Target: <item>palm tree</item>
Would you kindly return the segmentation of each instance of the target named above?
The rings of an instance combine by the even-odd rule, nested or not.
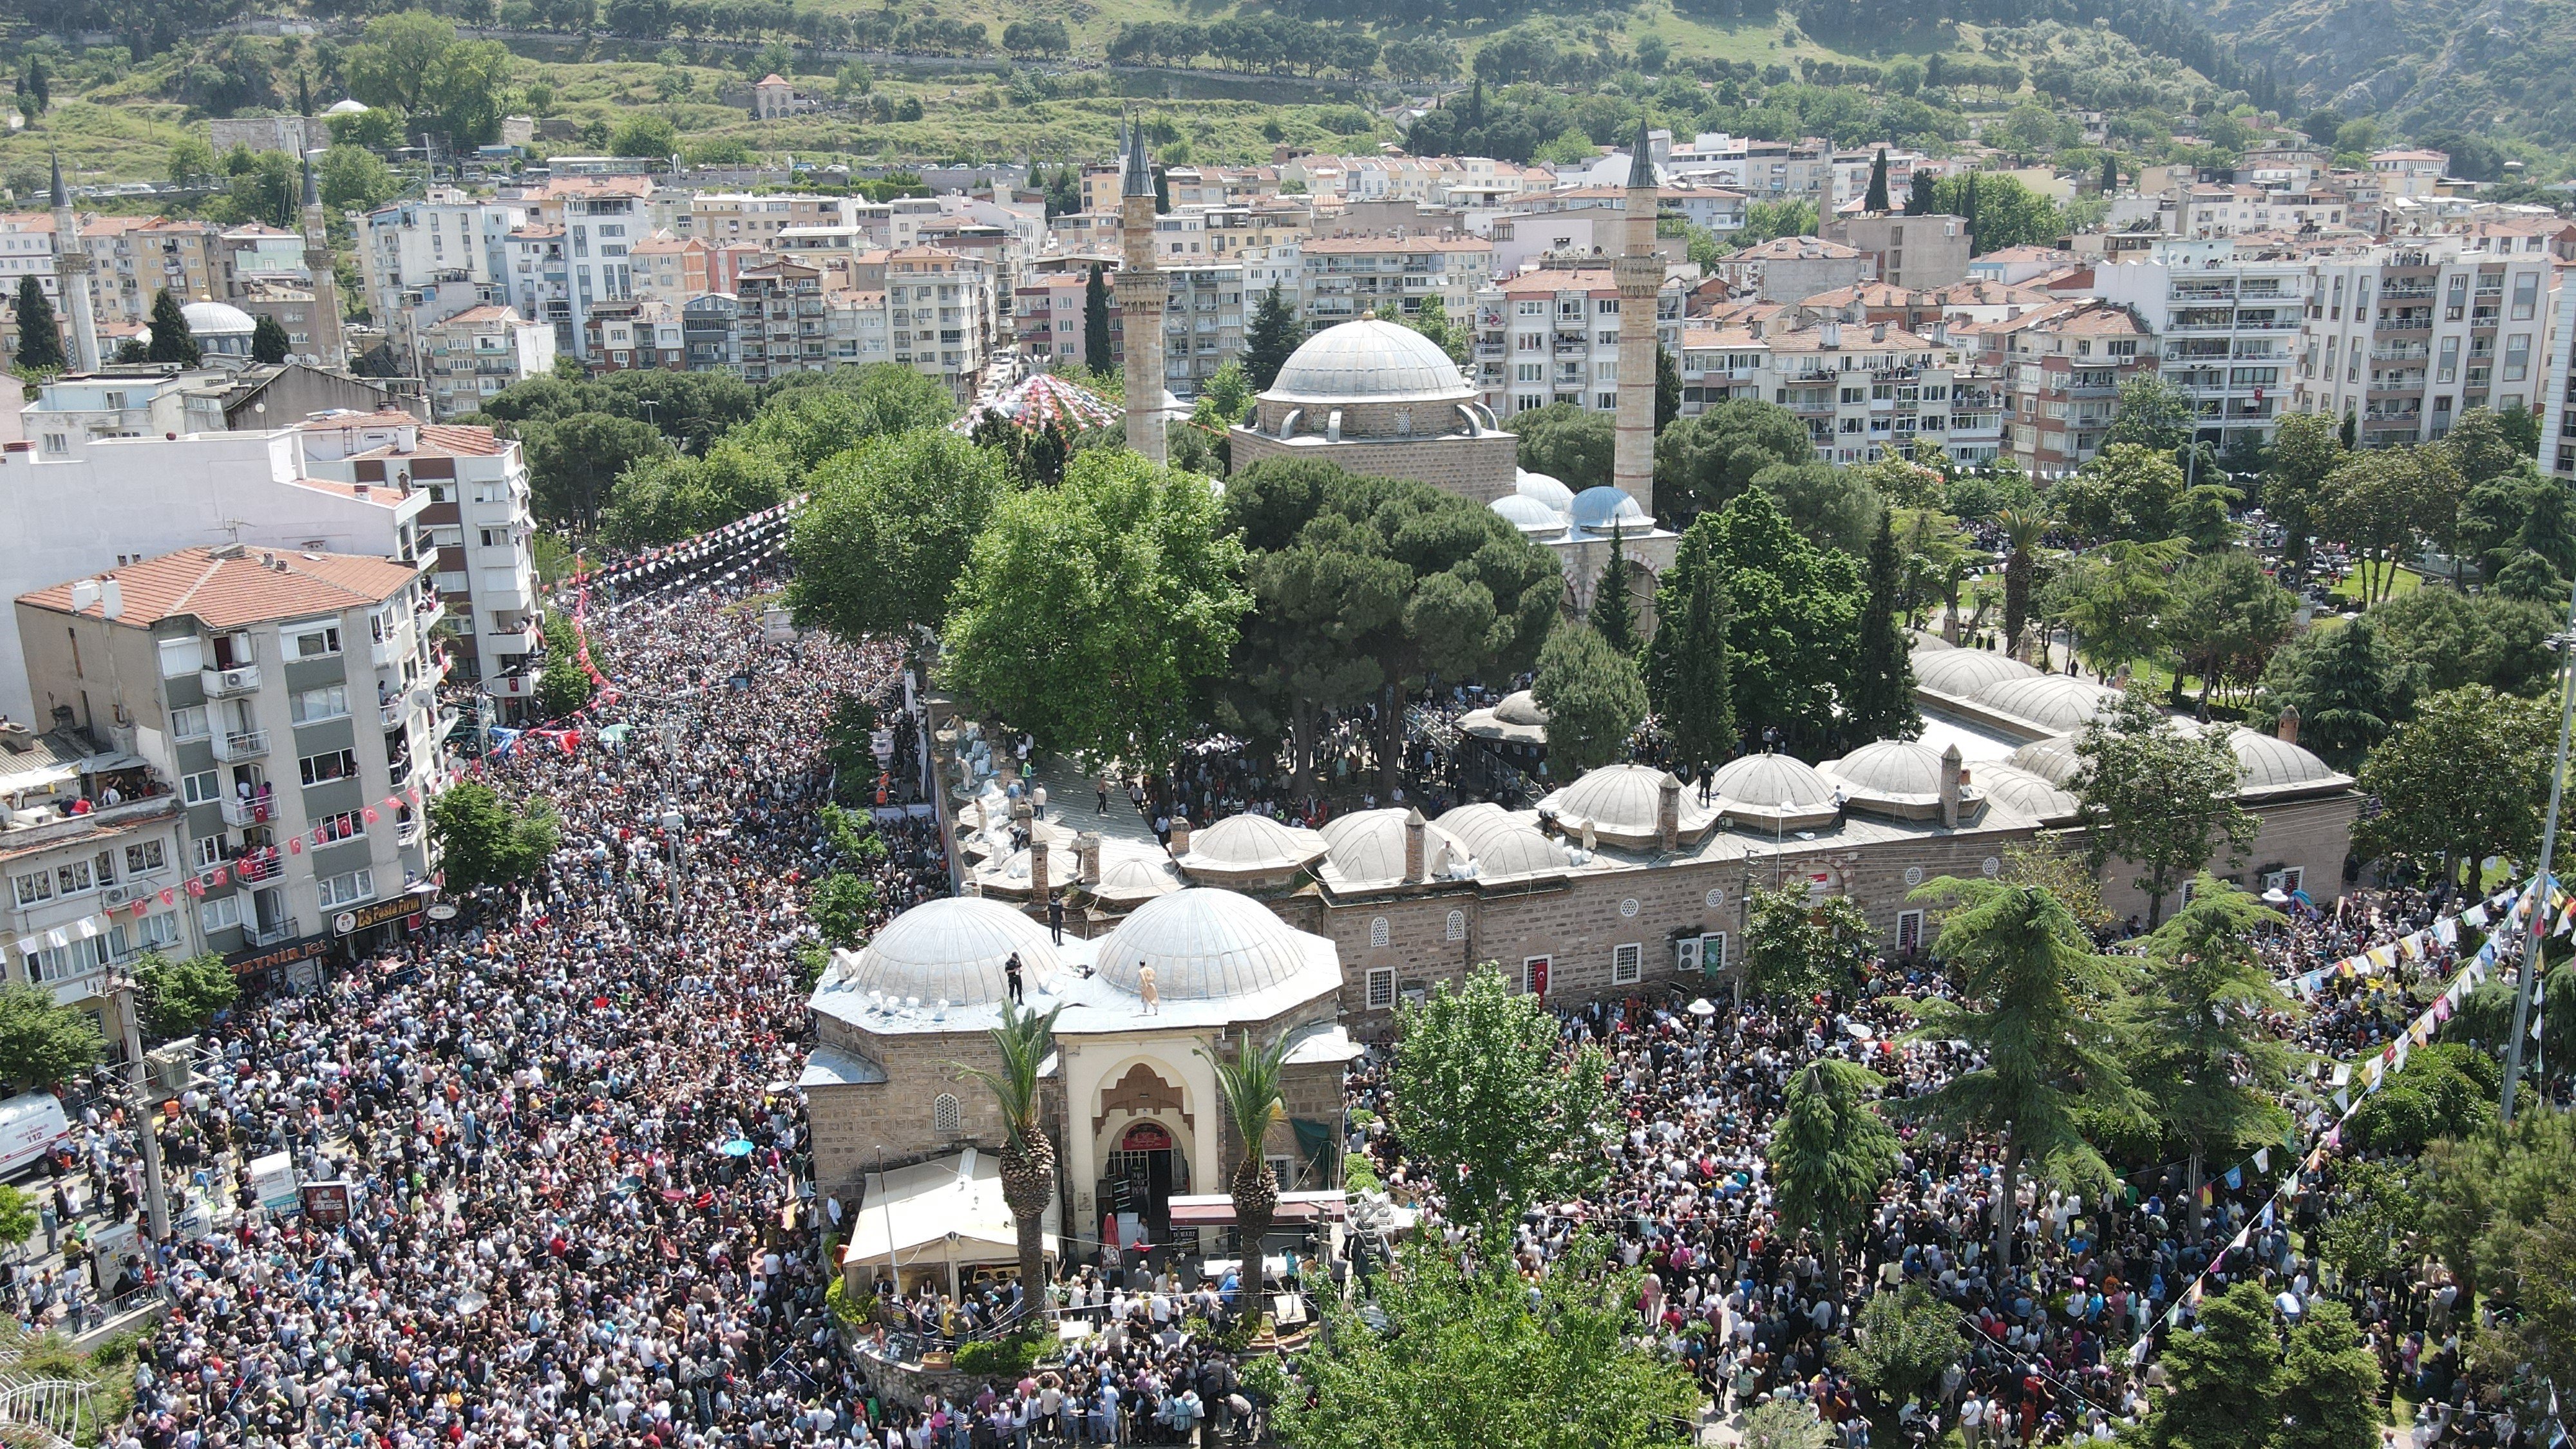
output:
[[[1281,1073],[1289,1042],[1284,1032],[1265,1046],[1255,1046],[1248,1037],[1233,1060],[1201,1054],[1213,1065],[1222,1106],[1244,1154],[1229,1180],[1228,1188],[1236,1214],[1239,1249],[1246,1260],[1247,1295],[1258,1291],[1261,1247],[1275,1216],[1280,1187],[1262,1149],[1269,1129],[1282,1115]]]
[[[2029,618],[2036,567],[2035,551],[2052,522],[2046,511],[2037,507],[2016,507],[1999,512],[1997,521],[2005,533],[2009,547],[2005,571],[2004,630],[2008,657],[2019,657],[2022,632]]]
[[[1042,1217],[1056,1193],[1056,1153],[1041,1116],[1040,1067],[1053,1050],[1052,1028],[1062,1009],[1061,1003],[1042,1016],[1005,1001],[1000,1024],[988,1031],[1001,1063],[999,1070],[961,1063],[951,1063],[960,1074],[988,1087],[1000,1108],[1007,1136],[999,1162],[1004,1198],[1015,1219],[1024,1309],[1035,1313],[1042,1307],[1044,1280]]]

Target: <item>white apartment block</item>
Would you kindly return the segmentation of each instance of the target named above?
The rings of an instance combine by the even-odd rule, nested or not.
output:
[[[2164,240],[2138,259],[2096,266],[2095,291],[2105,300],[2131,308],[2157,342],[2159,373],[2193,398],[2197,438],[2223,448],[2241,440],[2268,442],[2286,410],[2315,277],[2305,259],[2240,259],[2231,241]]]
[[[311,473],[377,494],[389,489],[425,500],[416,516],[417,547],[431,558],[430,588],[457,646],[452,655],[457,678],[480,683],[505,723],[520,718],[537,682],[528,658],[538,649],[541,606],[535,580],[530,483],[520,443],[481,427],[424,425],[397,414],[311,419],[299,430]]]
[[[524,318],[509,306],[483,305],[456,314],[432,326],[422,340],[422,377],[435,419],[441,421],[480,410],[494,396],[519,381],[550,374],[556,353],[553,329]]]
[[[359,222],[356,246],[370,301],[379,317],[403,310],[399,294],[434,282],[461,281],[489,289],[505,285],[510,265],[509,234],[532,221],[532,208],[525,203],[476,199],[452,188],[434,186],[423,199],[394,201],[365,214]]]
[[[2552,319],[2540,410],[2543,424],[2540,465],[2553,476],[2576,482],[2576,287],[2560,285],[2552,290],[2550,301]]]
[[[1609,267],[1547,268],[1522,273],[1480,290],[1468,316],[1473,318],[1472,376],[1485,406],[1501,417],[1562,401],[1604,412],[1616,411],[1620,295]],[[1679,348],[1685,292],[1679,281],[1668,278],[1658,301],[1658,340],[1668,349]]]
[[[1885,325],[1828,321],[1787,331],[1762,325],[1683,329],[1677,360],[1683,386],[1682,413],[1688,417],[1730,398],[1758,398],[1789,409],[1805,425],[1819,461],[1848,465],[1866,463],[1928,439],[1964,462],[1990,462],[2001,444],[2002,396],[1991,382],[1970,377],[1958,351],[1944,342]]]
[[[187,840],[183,890],[207,946],[249,967],[264,952],[301,944],[355,948],[419,910],[431,869],[424,807],[443,785],[437,747],[444,727],[434,689],[445,666],[427,628],[438,607],[427,580],[428,561],[229,544],[161,554],[17,596],[15,623],[26,644],[27,684],[49,719],[67,711],[85,730],[132,729],[137,755],[179,786]]]
[[[1310,330],[1369,315],[1386,303],[1395,302],[1407,313],[1417,312],[1424,297],[1438,296],[1452,320],[1467,318],[1479,293],[1493,284],[1495,243],[1486,237],[1360,237],[1310,238],[1303,243],[1304,311]]]
[[[98,741],[65,727],[38,734],[14,726],[0,733],[0,954],[6,983],[45,989],[56,1003],[104,1018],[107,971],[154,951],[182,959],[207,949],[193,901],[184,891],[189,849],[176,788],[124,745],[137,736],[133,727],[111,725]],[[100,1020],[101,1031],[114,1039],[112,1022]]]
[[[1179,268],[1162,268],[1167,288],[1164,315],[1165,388],[1183,400],[1195,399],[1206,379],[1243,352],[1246,308],[1242,266],[1229,262],[1210,262]]]
[[[2557,259],[2545,250],[2469,251],[2458,237],[2425,237],[2319,258],[2295,397],[2298,409],[2354,417],[2364,447],[2440,439],[2460,414],[2478,406],[2502,410],[2516,404],[2547,412],[2549,298]]]

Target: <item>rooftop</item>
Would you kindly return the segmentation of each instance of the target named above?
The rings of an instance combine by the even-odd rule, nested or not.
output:
[[[117,622],[140,629],[170,618],[192,617],[211,628],[224,629],[368,606],[383,602],[410,584],[419,574],[419,565],[367,556],[225,547],[196,547],[151,558],[106,575],[118,584],[123,606]],[[98,619],[106,617],[100,602],[75,611],[72,600],[74,585],[68,582],[20,596],[19,602],[41,609]]]

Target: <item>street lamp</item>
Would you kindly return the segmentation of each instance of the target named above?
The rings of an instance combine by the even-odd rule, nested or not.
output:
[[[171,1232],[160,1151],[149,1105],[146,1076],[147,1064],[142,1049],[135,1002],[136,980],[122,967],[117,967],[107,981],[127,1059],[125,1101],[137,1125],[145,1165],[148,1223],[155,1244],[168,1242]]]

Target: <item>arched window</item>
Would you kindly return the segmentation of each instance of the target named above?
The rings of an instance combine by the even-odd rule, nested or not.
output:
[[[1452,942],[1461,941],[1466,938],[1467,923],[1463,910],[1453,910],[1448,913],[1446,924],[1446,939]]]
[[[1387,918],[1380,916],[1371,919],[1369,931],[1369,943],[1372,948],[1383,948],[1390,943],[1390,926]]]
[[[953,1094],[942,1093],[935,1100],[933,1106],[933,1131],[944,1134],[959,1134],[962,1130],[962,1108],[959,1098]]]

